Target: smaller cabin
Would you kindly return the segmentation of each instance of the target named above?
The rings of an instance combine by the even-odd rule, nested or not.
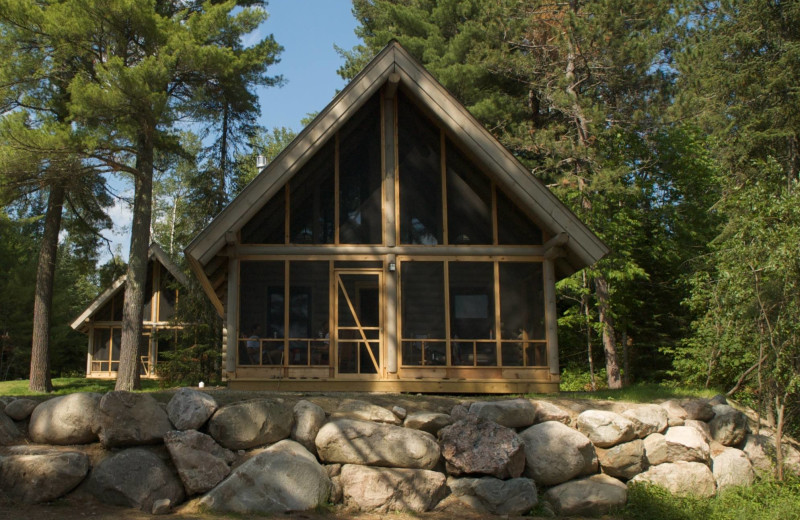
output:
[[[159,246],[154,243],[150,245],[143,313],[143,328],[139,346],[140,376],[146,378],[157,378],[156,369],[158,362],[163,360],[164,353],[175,349],[179,331],[182,327],[173,322],[179,299],[180,287],[188,284],[186,277]],[[88,354],[85,376],[93,378],[116,378],[120,357],[122,322],[126,274],[117,279],[95,299],[91,303],[71,325],[73,329],[88,334]]]

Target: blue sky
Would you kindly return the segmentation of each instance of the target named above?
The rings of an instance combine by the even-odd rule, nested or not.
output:
[[[308,113],[321,111],[346,84],[335,72],[343,62],[334,49],[334,44],[348,50],[359,42],[354,33],[357,23],[351,12],[352,5],[350,0],[270,0],[267,5],[268,19],[248,40],[254,42],[271,33],[284,49],[280,56],[280,63],[267,70],[270,75],[283,75],[285,82],[283,87],[262,88],[258,91],[262,112],[258,123],[269,129],[283,126],[299,132],[302,128],[300,122]],[[123,259],[127,262],[130,237],[131,210],[125,202],[119,200],[108,210],[115,227],[102,233],[112,241],[112,248],[116,251],[118,245]],[[117,178],[111,180],[112,188],[121,195],[132,199],[133,191],[130,181]]]

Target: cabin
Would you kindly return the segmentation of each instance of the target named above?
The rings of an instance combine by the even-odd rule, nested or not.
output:
[[[188,280],[184,274],[157,244],[152,243],[149,248],[143,319],[143,329],[139,347],[140,377],[157,379],[156,368],[164,353],[175,349],[181,327],[173,322],[180,292],[179,286],[187,287]],[[116,378],[119,362],[126,274],[117,279],[92,302],[71,324],[72,328],[88,335],[88,353],[86,369],[86,376],[92,378]]]
[[[268,165],[185,249],[189,265],[224,321],[223,371],[230,388],[287,390],[493,393],[558,391],[559,373],[555,281],[599,260],[609,249],[505,148],[397,42],[392,42],[363,69],[272,163]]]

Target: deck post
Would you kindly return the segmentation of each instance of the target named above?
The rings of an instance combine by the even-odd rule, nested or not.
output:
[[[228,260],[228,280],[226,314],[224,326],[227,334],[226,343],[227,349],[225,357],[225,368],[228,373],[234,373],[236,368],[236,354],[238,347],[238,326],[237,319],[238,313],[239,271],[239,259],[231,256]]]
[[[545,318],[546,328],[547,355],[549,370],[551,375],[559,375],[559,359],[557,329],[557,315],[555,289],[555,284],[554,261],[546,258],[543,262]]]

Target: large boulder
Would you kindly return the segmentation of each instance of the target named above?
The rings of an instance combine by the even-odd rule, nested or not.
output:
[[[687,412],[676,400],[669,400],[660,404],[661,407],[665,409],[668,415],[668,427],[678,426],[682,426],[687,418]]]
[[[713,474],[707,465],[697,462],[690,462],[680,461],[673,463],[666,463],[651,467],[646,471],[632,478],[629,483],[643,482],[663,487],[673,494],[680,495],[695,495],[703,497],[713,497],[716,492],[716,485]]]
[[[577,476],[596,472],[598,465],[594,447],[588,437],[577,431],[557,421],[549,421],[532,426],[524,431],[520,435],[525,445],[526,463],[525,473],[539,484],[548,486],[562,483],[572,479]]]
[[[312,453],[316,455],[316,450],[315,439],[320,429],[323,425],[326,419],[325,411],[319,406],[306,400],[300,400],[293,408],[294,422],[290,435],[291,439],[295,440],[301,444]]]
[[[643,441],[646,459],[649,466],[653,466],[664,463],[669,461],[668,447],[665,438],[665,436],[659,433],[655,433],[646,437]]]
[[[20,398],[22,399],[17,399],[8,404],[5,408],[5,414],[17,422],[28,418],[39,403],[39,402],[30,399]]]
[[[496,401],[481,401],[472,403],[469,409],[469,413],[476,415],[481,418],[492,421],[509,428],[514,428],[527,427],[534,424],[536,416],[536,408],[529,400],[520,398],[519,399]]]
[[[164,434],[173,429],[167,414],[161,406],[151,395],[124,391],[113,391],[104,395],[100,401],[98,408],[98,435],[104,447],[118,447],[157,444],[162,442]]]
[[[525,454],[523,442],[514,430],[502,426],[495,422],[482,419],[471,414],[465,418],[450,425],[439,431],[439,438],[448,473],[455,476],[468,475],[490,475],[502,479],[519,477],[522,473],[525,465]]]
[[[711,404],[705,399],[694,399],[683,403],[682,407],[687,413],[686,419],[691,420],[696,420],[704,422],[709,422],[714,416],[714,412]]]
[[[0,457],[0,488],[12,497],[26,503],[36,503],[52,501],[66,494],[76,487],[87,475],[89,468],[89,460],[86,454],[78,452],[60,452],[54,451],[29,454],[23,454]]]
[[[235,455],[231,451],[221,447],[209,436],[194,430],[179,431],[175,430],[165,434],[164,441],[188,495],[203,493],[211,489],[224,479],[230,472],[230,465],[235,459]]]
[[[262,399],[244,402],[225,406],[217,410],[208,423],[208,432],[218,443],[229,449],[248,449],[274,443],[289,437],[294,421],[293,411],[281,400]]]
[[[439,430],[453,423],[454,419],[450,415],[442,413],[425,412],[410,414],[405,418],[404,427],[424,431],[436,436]]]
[[[608,449],[597,448],[596,451],[598,459],[602,472],[617,478],[629,479],[645,470],[647,466],[647,460],[645,456],[644,442],[640,439],[636,439],[626,443],[619,444]]]
[[[14,421],[3,412],[0,412],[0,446],[10,446],[24,443],[24,438]]]
[[[320,459],[327,463],[357,464],[375,466],[408,468],[431,469],[436,465],[440,457],[440,449],[434,437],[429,433],[391,425],[350,419],[337,419],[324,425],[317,434],[315,442]]]
[[[614,509],[624,506],[627,501],[627,486],[620,481],[603,473],[570,481],[551,488],[544,494],[543,499],[551,505],[556,514],[563,516],[591,515],[593,516],[607,513]]]
[[[87,483],[87,490],[101,502],[140,509],[149,513],[153,510],[154,501],[168,499],[173,506],[182,502],[185,496],[183,484],[166,463],[152,451],[142,448],[132,448],[120,452],[103,460],[92,470]]]
[[[622,415],[631,421],[634,426],[634,432],[637,437],[642,439],[653,433],[662,433],[668,426],[669,417],[667,411],[661,406],[653,404],[646,404],[634,407],[624,411]]]
[[[167,405],[167,412],[170,420],[176,429],[181,430],[198,430],[204,425],[217,409],[218,405],[215,399],[207,394],[191,388],[184,387],[179,389],[170,400]]]
[[[743,413],[726,404],[721,404],[713,407],[714,415],[713,419],[708,423],[711,435],[714,440],[726,446],[738,446],[743,442],[747,433],[747,418]]]
[[[777,452],[774,438],[766,435],[760,434],[756,435],[748,434],[745,439],[742,449],[752,463],[755,470],[760,473],[769,474],[774,474],[777,458]],[[782,447],[783,460],[785,471],[800,475],[800,452],[789,444],[784,443]]]
[[[677,426],[668,428],[664,436],[668,453],[667,457],[670,462],[677,462],[679,461],[708,463],[710,459],[710,448],[702,433],[695,428],[688,426]]]
[[[404,511],[425,512],[433,508],[446,494],[446,478],[442,473],[420,469],[380,468],[348,464],[342,467],[340,479],[343,487],[343,495],[345,504],[363,511],[383,513],[390,511]]]
[[[743,451],[730,447],[726,447],[717,453],[712,453],[712,472],[717,485],[718,492],[730,487],[751,485],[755,479],[755,472],[750,461]]]
[[[572,414],[568,411],[548,401],[540,400],[530,401],[536,410],[534,423],[540,423],[550,421],[556,421],[568,425],[572,422]]]
[[[403,423],[393,412],[383,407],[359,400],[344,400],[332,415],[335,419],[343,418],[385,423],[396,425]]]
[[[102,395],[95,393],[74,393],[50,399],[39,404],[31,413],[28,429],[28,436],[36,443],[41,444],[64,445],[87,444],[98,441],[97,428],[97,411]]]
[[[326,471],[311,453],[298,443],[290,440],[283,440],[265,450],[232,471],[229,477],[203,497],[199,503],[201,507],[205,507],[212,511],[246,514],[281,514],[291,511],[300,511],[316,509],[325,505],[330,497],[331,481]]]
[[[603,448],[608,448],[618,444],[630,441],[636,436],[633,422],[621,415],[611,411],[593,410],[587,410],[578,415],[577,422],[577,429],[582,433],[587,436],[596,447]]]
[[[523,515],[529,512],[538,502],[536,486],[533,480],[525,478],[514,478],[507,480],[501,480],[493,477],[471,478],[456,478],[450,477],[446,481],[452,495],[456,497],[463,503],[480,512],[496,515]]]

